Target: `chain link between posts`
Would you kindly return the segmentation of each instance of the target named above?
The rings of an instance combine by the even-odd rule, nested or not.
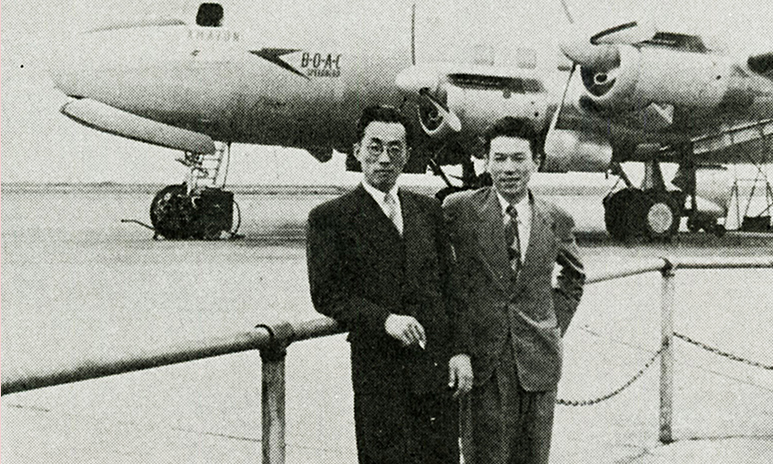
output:
[[[675,332],[674,336],[686,342],[694,345],[707,351],[720,356],[755,367],[773,371],[773,365],[767,365],[741,357],[737,355],[723,351],[715,347],[713,347],[699,341],[695,340],[690,337],[680,333]]]
[[[571,400],[559,398],[556,399],[556,404],[575,407],[582,406],[589,406],[597,404],[609,399],[617,395],[626,389],[643,376],[644,373],[653,365],[656,360],[663,352],[667,348],[668,344],[664,343],[661,347],[645,364],[630,380],[618,388],[607,394],[593,399],[577,400]]]

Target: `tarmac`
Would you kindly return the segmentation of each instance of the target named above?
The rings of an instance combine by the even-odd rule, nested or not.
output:
[[[4,186],[2,201],[2,371],[28,372],[98,353],[114,353],[179,343],[282,319],[299,321],[318,317],[309,304],[302,220],[313,204],[330,197],[257,194],[241,198],[246,239],[232,242],[153,242],[148,231],[118,223],[118,218],[145,216],[150,195],[134,193],[76,192],[65,194],[7,191]],[[261,358],[253,351],[1,397],[0,460],[4,463],[258,462],[261,455]],[[557,406],[551,463],[773,463],[773,373],[722,357],[677,340],[673,430],[675,443],[659,444],[658,362],[618,395],[591,407]],[[660,334],[660,275],[650,274],[590,285],[565,340],[565,366],[558,397],[575,400],[592,399],[616,389],[630,379],[657,350]],[[343,335],[292,344],[287,357],[287,463],[356,463],[347,344]],[[712,345],[770,366],[773,319],[773,270],[679,271],[676,277],[676,330]],[[720,239],[709,235],[681,235],[670,243],[612,243],[598,225],[598,210],[580,205],[575,216],[580,227],[579,240],[589,272],[611,269],[656,256],[773,256],[773,236],[732,233]]]

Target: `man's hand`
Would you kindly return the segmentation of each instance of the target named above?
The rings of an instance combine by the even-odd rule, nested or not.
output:
[[[473,375],[470,357],[466,354],[459,354],[452,357],[449,362],[449,388],[455,389],[453,396],[454,399],[467,393],[471,390],[473,383]]]
[[[385,324],[385,329],[388,334],[399,341],[405,346],[416,344],[424,348],[426,341],[426,335],[423,327],[414,317],[394,314],[392,314],[387,317]]]

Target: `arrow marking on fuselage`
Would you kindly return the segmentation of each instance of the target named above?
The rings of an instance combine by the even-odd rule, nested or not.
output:
[[[291,65],[281,59],[281,56],[301,51],[298,49],[288,49],[266,48],[251,51],[249,52],[260,57],[284,69],[300,76],[307,80],[310,80],[310,78],[296,69]]]

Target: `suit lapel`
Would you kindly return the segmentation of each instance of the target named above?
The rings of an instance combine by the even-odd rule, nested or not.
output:
[[[479,226],[478,243],[485,262],[492,276],[502,289],[507,291],[509,278],[511,270],[506,248],[503,244],[505,243],[504,228],[501,206],[493,188],[488,188],[479,205],[477,213],[480,219]]]
[[[356,224],[363,236],[369,239],[371,246],[378,248],[379,242],[388,237],[399,240],[400,236],[394,225],[384,213],[376,202],[361,184],[360,184],[354,192],[358,202],[356,213],[357,219]]]
[[[552,219],[541,201],[532,197],[532,221],[528,245],[521,270],[518,277],[517,286],[527,285],[531,281],[536,269],[539,269],[539,260],[549,256],[548,250],[551,243],[554,242],[554,234],[552,228]]]
[[[357,246],[365,250],[371,250],[372,256],[377,256],[399,245],[401,239],[393,224],[386,216],[371,195],[360,185],[353,192],[354,219],[351,225],[352,231],[356,238]]]
[[[426,252],[421,245],[426,243],[420,235],[429,229],[424,225],[424,213],[415,202],[412,196],[399,192],[400,203],[403,220],[403,242],[405,249],[405,259],[406,273],[409,281],[413,281],[417,266],[420,259]]]

